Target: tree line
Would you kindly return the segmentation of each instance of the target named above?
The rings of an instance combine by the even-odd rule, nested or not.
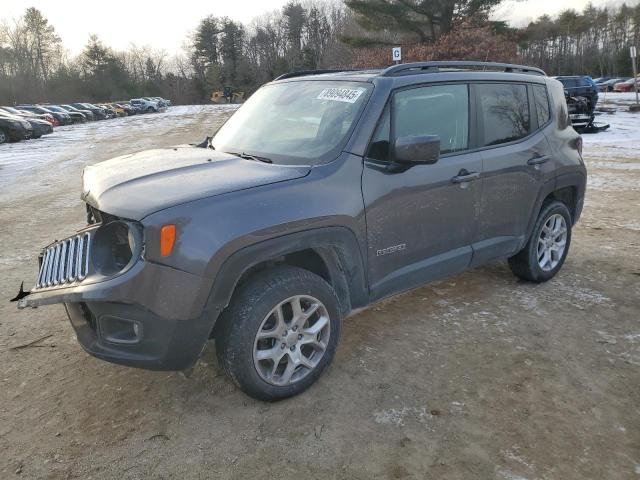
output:
[[[543,68],[550,74],[630,75],[629,46],[640,43],[640,5],[612,8],[588,6],[581,12],[567,10],[554,17],[544,15],[521,29],[491,19],[492,10],[503,0],[290,0],[283,8],[256,18],[246,25],[226,17],[207,16],[200,21],[179,54],[170,56],[164,51],[146,47],[132,46],[124,51],[114,50],[92,34],[80,55],[69,55],[55,29],[38,9],[28,7],[23,16],[0,26],[0,103],[91,101],[118,100],[141,96],[164,96],[178,103],[206,103],[212,92],[226,87],[249,94],[261,85],[283,73],[297,70],[378,67],[390,64],[390,45],[403,45],[403,60],[457,59],[505,61],[524,63]]]
[[[547,73],[555,75],[588,73],[595,77],[606,76],[632,76],[629,48],[633,45],[640,47],[640,3],[633,6],[623,4],[613,9],[605,7],[598,8],[589,3],[581,13],[571,9],[563,11],[555,19],[545,14],[519,31],[520,55],[523,61],[543,68]]]

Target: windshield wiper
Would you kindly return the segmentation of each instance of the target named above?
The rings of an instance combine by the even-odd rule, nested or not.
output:
[[[225,152],[232,155],[237,156],[244,159],[263,162],[264,163],[269,163],[269,164],[273,163],[271,159],[264,157],[257,156],[244,153],[244,152],[240,153],[236,152]]]

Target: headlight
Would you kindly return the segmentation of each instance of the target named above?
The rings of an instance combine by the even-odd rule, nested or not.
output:
[[[139,255],[142,244],[142,235],[139,227],[131,223],[120,221],[113,221],[98,228],[94,236],[92,244],[92,263],[96,272],[105,276],[111,276],[125,269],[133,263]]]

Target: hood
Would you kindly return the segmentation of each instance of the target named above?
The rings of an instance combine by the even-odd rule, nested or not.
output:
[[[232,155],[208,149],[189,146],[150,150],[119,157],[84,168],[82,200],[102,211],[128,219],[139,220],[150,214],[169,207],[199,199],[264,185],[305,177],[310,171],[310,166],[287,166],[242,159]]]

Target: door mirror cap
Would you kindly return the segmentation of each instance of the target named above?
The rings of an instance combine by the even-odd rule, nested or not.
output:
[[[433,164],[438,161],[440,153],[440,137],[437,135],[421,135],[419,136],[407,136],[399,137],[395,140],[394,147],[394,159],[396,163],[405,164]]]

